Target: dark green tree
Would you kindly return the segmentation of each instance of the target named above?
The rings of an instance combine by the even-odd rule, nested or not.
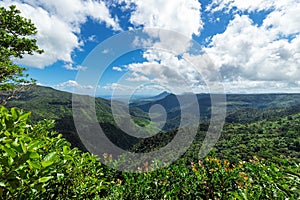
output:
[[[37,45],[37,41],[33,37],[38,32],[35,26],[30,20],[20,16],[20,11],[16,9],[16,6],[12,5],[9,9],[3,8],[5,7],[0,7],[0,90],[2,94],[0,99],[0,103],[5,103],[8,99],[13,97],[15,93],[21,89],[20,85],[34,83],[34,80],[28,78],[28,74],[24,73],[27,69],[17,65],[12,61],[17,58],[21,58],[27,54],[32,55],[35,53],[43,54],[43,50],[39,49]]]

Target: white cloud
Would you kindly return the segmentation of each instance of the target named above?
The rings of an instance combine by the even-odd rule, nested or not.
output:
[[[234,81],[224,83],[225,92],[228,93],[276,93],[280,92],[281,93],[299,93],[299,89],[300,85],[288,83],[284,81],[252,81],[239,79]]]
[[[199,36],[203,27],[203,23],[201,17],[201,5],[198,1],[192,0],[146,0],[142,1],[136,0],[119,0],[119,2],[126,2],[126,8],[133,10],[131,14],[130,21],[134,26],[138,27],[142,26],[144,32],[148,34],[150,38],[144,38],[136,37],[133,43],[134,46],[142,46],[147,49],[142,56],[148,61],[141,63],[133,63],[126,66],[128,73],[124,78],[125,82],[137,82],[142,83],[149,82],[156,83],[160,85],[166,85],[170,86],[175,90],[179,90],[184,91],[188,87],[198,82],[199,77],[196,72],[184,59],[180,59],[178,56],[188,52],[191,46],[191,42],[193,35]]]
[[[89,17],[100,23],[104,23],[109,27],[115,30],[119,30],[118,20],[112,18],[107,7],[103,1],[94,1],[90,0],[86,1],[82,0],[53,0],[49,1],[45,0],[5,0],[0,2],[0,6],[5,6],[7,7],[12,4],[16,5],[24,17],[32,19],[32,21],[36,26],[38,30],[38,33],[36,37],[39,47],[45,51],[43,55],[26,56],[18,63],[34,67],[42,68],[53,64],[57,61],[62,61],[72,63],[72,55],[76,49],[80,49],[84,45],[78,36],[81,31],[81,25],[85,23]]]
[[[77,65],[79,66],[74,66],[74,65],[70,63],[63,66],[63,67],[68,70],[73,71],[84,71],[88,68],[83,66]]]
[[[208,54],[210,59],[205,55],[191,55],[188,50],[190,46],[189,41],[193,34],[197,35],[202,28],[200,8],[191,15],[200,17],[192,22],[199,22],[196,30],[188,27],[184,29],[184,21],[180,18],[191,19],[188,14],[186,18],[184,13],[179,17],[174,12],[175,8],[167,11],[169,1],[153,1],[156,3],[145,3],[148,1],[127,0],[127,2],[135,5],[131,8],[135,11],[131,14],[131,22],[135,25],[139,26],[163,28],[177,31],[185,35],[187,39],[183,41],[174,35],[161,31],[145,30],[152,38],[159,38],[159,42],[155,42],[138,38],[135,42],[140,44],[142,42],[151,47],[143,55],[147,61],[143,63],[133,63],[127,66],[130,76],[126,80],[133,82],[145,82],[149,81],[183,90],[191,87],[195,89],[206,90],[203,81],[219,81],[217,77],[220,73],[223,77],[226,91],[244,92],[283,91],[287,88],[300,88],[296,85],[291,87],[291,82],[299,81],[300,73],[300,24],[298,20],[300,16],[300,2],[296,0],[277,1],[271,0],[246,1],[242,0],[227,0],[223,1],[215,0],[206,10],[212,12],[223,11],[235,15],[228,25],[224,33],[218,34],[209,38],[210,44],[205,50]],[[260,26],[254,23],[250,17],[245,14],[234,14],[238,11],[258,12],[268,10],[268,14]],[[184,59],[198,64],[194,66],[184,61]],[[175,1],[174,5],[184,7],[179,1]],[[183,59],[179,59],[178,55],[181,55]]]
[[[300,25],[299,21],[300,17],[300,1],[290,1],[286,0],[285,4],[278,5],[278,8],[276,9],[268,15],[266,19],[264,20],[263,25],[266,28],[270,28],[270,30],[279,35],[284,35],[299,34],[300,30]]]
[[[213,0],[211,4],[207,6],[206,10],[211,12],[224,11],[230,12],[231,11],[235,12],[236,11],[246,11],[250,12],[263,11],[271,11],[265,20],[263,25],[265,28],[269,28],[277,34],[283,34],[287,35],[292,34],[299,33],[300,27],[300,23],[298,22],[300,17],[300,4],[299,0],[286,0],[282,1],[274,0],[257,0],[253,1],[235,0]]]
[[[101,87],[100,90],[101,88],[103,89],[111,91],[117,90],[121,91],[125,91],[132,90],[132,87],[130,86],[117,83],[111,83],[113,84],[108,84],[106,85]]]
[[[102,52],[102,54],[107,54],[111,51],[108,49],[104,49]]]
[[[216,35],[212,38],[210,45],[206,50],[213,61],[226,80],[236,81],[239,76],[243,79],[255,81],[283,81],[290,82],[299,80],[300,74],[300,63],[299,59],[300,51],[300,34],[300,26],[295,24],[294,21],[298,19],[294,9],[287,9],[280,11],[276,10],[270,13],[263,22],[262,26],[255,25],[247,15],[235,15],[234,19],[229,24],[224,33]],[[281,23],[279,17],[276,21],[275,19],[278,13],[281,13],[281,17],[287,22]],[[300,2],[293,6],[300,12]],[[294,26],[290,28],[289,21]]]
[[[89,85],[81,85],[75,81],[74,80],[71,80],[64,82],[56,85],[52,87],[59,89],[79,89],[90,90],[94,89],[94,87]]]
[[[132,82],[147,82],[151,80],[145,76],[141,75],[137,75],[139,76],[135,76],[125,79]]]
[[[201,17],[201,5],[198,1],[192,0],[145,0],[141,1],[137,0],[119,0],[119,2],[126,2],[127,6],[132,8],[133,10],[131,14],[130,21],[134,26],[138,27],[142,26],[144,31],[151,37],[160,40],[155,42],[147,40],[141,41],[138,37],[135,43],[138,41],[147,44],[147,46],[152,43],[153,48],[173,49],[176,53],[180,54],[186,52],[190,47],[190,41],[193,35],[199,36],[200,32],[203,28],[203,23]],[[184,35],[178,40],[178,34]],[[171,31],[175,33],[169,32]]]
[[[134,11],[132,12],[130,20],[134,25],[139,26],[141,25],[145,27],[158,28],[175,31],[180,33],[190,38],[193,34],[198,35],[200,34],[200,31],[203,27],[203,23],[201,19],[201,15],[200,10],[201,10],[201,6],[199,2],[194,0],[142,0],[144,1],[136,0],[119,0],[124,2],[130,5],[134,4]]]
[[[87,40],[87,41],[92,42],[96,42],[97,40],[97,36],[96,35],[92,35],[88,37]]]
[[[142,84],[146,83],[150,83],[157,84],[163,86],[167,86],[175,93],[179,93],[189,91],[195,86],[203,82],[202,78],[199,71],[184,57],[183,59],[169,53],[165,52],[152,52],[155,50],[148,50],[147,53],[148,57],[148,61],[141,63],[133,63],[126,66],[128,73],[124,79],[130,82],[139,82]],[[155,57],[156,53],[158,57]],[[156,59],[159,57],[159,61]]]
[[[294,91],[300,86],[294,85],[292,88],[291,83],[299,81],[300,73],[300,23],[298,23],[300,8],[300,2],[289,0],[284,2],[267,1],[270,3],[261,2],[261,4],[256,4],[243,1],[224,1],[224,7],[219,7],[220,11],[229,5],[229,10],[235,7],[239,10],[252,12],[256,11],[267,10],[270,12],[263,21],[261,26],[256,25],[249,16],[236,14],[227,27],[224,33],[218,34],[210,38],[211,42],[209,46],[205,49],[213,63],[206,62],[206,58],[201,55],[193,55],[189,54],[186,48],[183,48],[182,58],[197,64],[193,66],[179,59],[176,53],[170,52],[164,52],[162,49],[172,49],[172,45],[176,44],[172,37],[162,37],[158,34],[166,43],[171,45],[161,49],[157,46],[163,42],[153,44],[153,49],[149,49],[144,54],[144,58],[148,61],[143,63],[134,63],[127,66],[132,77],[126,80],[133,81],[147,81],[146,78],[153,82],[183,89],[190,87],[197,89],[204,89],[203,80],[214,81],[219,80],[214,78],[221,74],[224,79],[224,84],[227,92],[233,91],[238,92],[256,92],[286,91],[289,88]],[[155,36],[155,32],[151,34]]]
[[[111,68],[114,70],[120,72],[124,71],[123,70],[122,68],[116,66]]]
[[[212,0],[212,3],[207,6],[206,10],[209,11],[215,12],[224,10],[228,12],[233,9],[237,9],[243,11],[245,11],[246,10],[251,12],[255,11],[268,10],[272,8],[278,0],[251,0],[247,1],[243,0]]]

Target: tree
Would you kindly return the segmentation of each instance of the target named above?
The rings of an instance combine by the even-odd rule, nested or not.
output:
[[[27,54],[32,55],[35,53],[43,54],[43,50],[39,49],[37,45],[37,41],[32,37],[37,34],[37,30],[34,24],[30,20],[20,16],[20,11],[15,8],[17,7],[13,5],[8,8],[0,7],[0,89],[2,96],[0,99],[0,103],[5,103],[8,99],[13,97],[16,92],[21,90],[20,85],[25,85],[30,83],[34,83],[34,80],[28,78],[28,74],[25,74],[26,68],[17,65],[13,63],[13,59],[20,58]]]

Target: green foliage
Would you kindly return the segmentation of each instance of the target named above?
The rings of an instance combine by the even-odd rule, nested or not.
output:
[[[37,86],[33,86],[24,92],[18,92],[17,94],[21,98],[9,100],[6,105],[8,107],[17,107],[32,112],[32,120],[35,122],[45,119],[56,120],[55,130],[62,134],[72,145],[72,147],[77,147],[81,150],[86,151],[85,147],[81,142],[76,130],[73,119],[72,110],[72,94],[67,92],[60,91],[47,87]],[[110,101],[100,98],[92,99],[92,97],[86,96],[88,103],[91,99],[95,101],[95,107],[97,118],[103,129],[111,141],[118,145],[124,149],[129,149],[131,144],[137,143],[137,139],[126,134],[117,128],[112,115],[110,105]],[[87,108],[74,102],[73,106],[81,106],[82,112],[85,113]],[[145,119],[138,118],[137,121],[145,122]],[[135,108],[134,112],[138,112]],[[149,131],[150,127],[148,127]]]
[[[42,53],[43,51],[39,49],[36,43],[37,41],[31,37],[37,33],[36,27],[30,20],[20,16],[20,11],[16,9],[16,7],[12,5],[9,9],[5,9],[4,7],[0,7],[0,91],[7,91],[15,89],[15,84],[22,83],[30,83],[34,80],[28,80],[28,75],[24,73],[25,68],[19,66],[14,64],[11,59],[14,58],[22,58],[26,54],[33,55],[34,52],[38,53]]]
[[[8,110],[1,106],[0,111],[0,199],[77,199],[98,197],[103,194],[108,184],[104,178],[103,169],[97,158],[88,153],[83,153],[76,148],[70,149],[70,143],[54,132],[48,131],[55,126],[53,121],[45,120],[33,126],[28,124],[30,114],[15,108]]]
[[[275,162],[285,159],[289,162],[296,162],[300,163],[300,113],[289,115],[287,112],[287,115],[283,117],[278,117],[274,119],[266,119],[257,121],[250,123],[226,123],[221,133],[221,135],[218,141],[215,145],[217,157],[222,159],[226,159],[233,163],[237,163],[241,160],[249,160],[255,155],[266,159]],[[160,133],[150,138],[143,139],[132,148],[131,150],[135,152],[151,152],[159,149],[171,142],[178,130],[173,130],[164,133]],[[193,143],[183,157],[189,162],[190,162],[198,158],[198,153],[202,145],[202,142],[206,135],[208,124],[202,122]],[[299,106],[293,108],[296,110],[300,108]]]
[[[286,159],[288,161],[292,161],[300,163],[300,153],[299,149],[300,133],[300,113],[297,114],[289,115],[272,120],[266,119],[251,123],[240,124],[234,123],[225,125],[221,138],[216,145],[218,156],[231,161],[231,162],[235,162],[239,160],[249,160],[253,155],[257,155],[271,161],[275,162],[278,160]]]
[[[299,165],[295,164],[289,166],[285,165],[281,166],[256,157],[248,162],[241,161],[236,166],[225,160],[221,160],[212,155],[199,162],[192,162],[190,166],[186,166],[186,163],[179,161],[159,170],[152,172],[146,172],[152,167],[146,162],[139,173],[124,173],[115,180],[117,184],[110,188],[110,192],[107,199],[198,199],[238,199],[242,200],[251,199],[298,199],[300,196],[300,170]],[[162,164],[154,162],[153,165]]]
[[[231,121],[226,123],[219,141],[215,146],[216,153],[198,162],[198,153],[207,130],[209,123],[202,123],[193,144],[180,160],[162,169],[152,172],[148,172],[152,165],[164,165],[158,162],[146,163],[140,169],[140,173],[123,173],[101,166],[95,157],[72,148],[61,136],[48,130],[54,125],[48,121],[43,121],[34,126],[30,126],[27,121],[28,113],[23,117],[24,112],[15,109],[7,110],[2,108],[2,116],[10,116],[2,118],[0,146],[1,162],[5,159],[5,165],[1,163],[0,186],[3,198],[10,198],[14,199],[18,197],[43,199],[90,199],[102,197],[108,199],[300,199],[300,170],[299,166],[300,150],[300,106],[262,110],[252,109],[242,109],[231,102],[231,106],[235,105],[238,111],[230,114]],[[74,144],[76,130],[73,123],[71,108],[72,107],[71,94],[44,87],[35,86],[29,92],[23,93],[20,99],[11,101],[6,105],[21,107],[27,110],[32,110],[34,122],[46,118],[55,119],[57,122],[55,128],[62,131],[65,137]],[[124,143],[135,144],[133,147],[125,146],[134,152],[149,152],[165,146],[176,134],[176,129],[168,132],[162,132],[150,138],[139,140],[125,136],[123,132],[114,126],[109,102],[98,97],[95,101],[98,120],[110,140],[119,146],[124,147]],[[30,142],[38,140],[45,144],[38,148],[24,158],[28,159],[22,164],[18,164],[25,154],[21,152],[23,142],[27,148]],[[132,112],[137,123],[147,123],[145,114],[135,108]],[[288,101],[297,97],[277,95],[277,96]],[[12,168],[17,174],[12,173],[16,178],[6,175]],[[26,172],[25,178],[20,175],[22,170]],[[15,148],[13,142],[21,147]],[[5,132],[12,134],[6,137]],[[260,98],[267,99],[266,95]],[[260,159],[252,156],[257,155]],[[117,184],[108,184],[112,182]],[[15,188],[11,187],[15,184]]]
[[[205,161],[200,161],[196,164],[192,163],[194,173],[195,173],[203,191],[204,199],[287,199],[285,198],[296,199],[300,197],[300,185],[299,183],[300,177],[299,173],[300,169],[298,165],[288,166],[280,166],[271,162],[268,162],[263,159],[258,159],[255,155],[249,162],[241,161],[236,165],[232,165],[228,160],[220,160],[214,157],[208,157],[203,160]]]
[[[97,158],[88,153],[84,153],[76,149],[70,148],[70,143],[54,132],[49,131],[54,127],[53,121],[43,120],[33,126],[27,122],[31,114],[15,108],[8,110],[1,106],[0,114],[0,199],[97,199],[101,198],[110,199],[298,199],[300,195],[300,165],[289,161],[285,159],[277,160],[277,163],[254,157],[249,162],[239,161],[234,163],[216,158],[214,153],[201,161],[196,161],[187,166],[187,158],[183,158],[170,165],[158,170],[150,172],[153,165],[165,166],[165,164],[157,161],[145,164],[139,168],[140,173],[128,173],[115,171],[102,166]],[[298,124],[297,117],[286,117],[286,121],[293,120]],[[286,123],[283,119],[282,124]]]

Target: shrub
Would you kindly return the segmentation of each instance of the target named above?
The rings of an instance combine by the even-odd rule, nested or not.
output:
[[[47,120],[41,121],[35,125],[29,125],[30,113],[14,108],[8,110],[4,107],[0,107],[0,199],[78,199],[99,197],[104,194],[109,184],[104,177],[103,169],[100,163],[96,157],[88,153],[84,153],[75,148],[71,150],[70,145],[60,134],[50,131],[54,126],[54,122]]]
[[[139,173],[122,173],[122,176],[117,179],[117,184],[111,187],[109,195],[106,199],[208,199],[237,199],[241,200],[252,199],[299,199],[300,195],[300,184],[299,165],[278,165],[256,157],[248,162],[242,161],[235,165],[226,160],[221,160],[217,158],[213,154],[200,161],[196,162],[192,162],[190,167],[185,165],[185,162],[177,162],[159,170],[152,172],[146,172],[147,168]]]

